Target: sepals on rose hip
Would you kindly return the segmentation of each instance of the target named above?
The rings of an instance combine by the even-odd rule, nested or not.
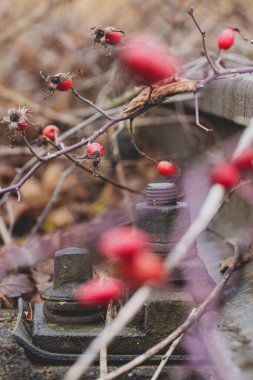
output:
[[[119,51],[119,59],[123,67],[129,71],[130,75],[135,77],[136,82],[149,86],[156,82],[169,78],[174,81],[181,69],[181,63],[179,58],[164,45],[153,38],[149,36],[138,36],[128,40],[127,42],[127,46]]]
[[[160,161],[157,165],[157,169],[160,174],[166,177],[175,177],[177,173],[176,167],[175,166],[172,162],[166,161]]]
[[[113,300],[117,300],[122,294],[124,290],[124,286],[121,280],[109,277],[100,277],[102,278],[95,279],[81,285],[77,290],[75,294],[75,298],[80,304],[89,305],[101,305],[106,304]]]
[[[126,260],[130,259],[134,256],[145,250],[149,247],[149,237],[143,232],[134,228],[125,226],[126,227],[116,227],[103,234],[99,241],[98,247],[101,254],[108,259]]]
[[[44,127],[42,131],[42,136],[46,137],[47,138],[52,141],[55,141],[60,135],[60,130],[57,126],[53,125],[49,125],[45,127]]]
[[[240,180],[240,172],[236,166],[232,163],[228,163],[224,162],[226,163],[221,163],[214,166],[211,170],[211,181],[218,184],[222,185],[225,189],[230,189],[236,186]]]
[[[40,73],[41,77],[45,80],[46,84],[45,95],[45,99],[49,96],[54,94],[56,90],[61,91],[67,91],[71,89],[73,84],[72,78],[76,76],[76,73],[72,72],[64,73],[59,73],[52,75],[45,75],[41,70]]]
[[[226,50],[228,49],[234,44],[235,34],[234,30],[232,28],[228,28],[224,30],[220,33],[218,40],[218,47],[221,49]]]
[[[91,28],[91,32],[94,37],[94,47],[97,43],[104,46],[106,55],[109,56],[111,55],[111,51],[108,46],[108,45],[115,46],[121,44],[122,40],[122,37],[126,34],[121,30],[117,28],[109,26],[106,27],[95,27]]]

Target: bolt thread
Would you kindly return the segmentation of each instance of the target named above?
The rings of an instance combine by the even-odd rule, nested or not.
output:
[[[173,183],[152,183],[147,185],[146,192],[146,199],[148,204],[151,205],[157,205],[157,206],[174,204],[178,201],[176,199],[176,194],[177,190],[176,185]]]

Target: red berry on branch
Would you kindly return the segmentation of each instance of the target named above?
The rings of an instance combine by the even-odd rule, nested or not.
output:
[[[123,292],[124,288],[123,284],[120,280],[113,278],[107,277],[95,279],[88,282],[80,286],[75,293],[75,297],[79,303],[87,305],[97,305],[106,304],[112,300],[115,300],[119,298]]]
[[[158,283],[163,282],[166,278],[166,270],[163,263],[160,258],[151,253],[147,252],[143,252],[140,254],[134,256],[126,265],[124,262],[120,263],[119,269],[119,273],[125,281],[127,281],[130,285],[135,286],[140,286],[146,283]]]
[[[99,153],[100,156],[103,156],[104,152],[104,147],[98,143],[91,143],[87,148],[87,154],[89,155],[93,155],[97,153]]]
[[[110,230],[103,235],[102,236],[99,242],[99,250],[102,255],[109,259],[118,259],[127,260],[138,254],[147,248],[149,244],[149,239],[147,235],[143,232],[139,230],[135,229],[131,227],[117,227]]]
[[[120,44],[120,43],[122,39],[122,33],[120,32],[115,32],[111,33],[107,33],[105,36],[106,42],[107,43],[111,45],[116,45]]]
[[[168,161],[160,161],[157,165],[157,169],[160,174],[167,177],[174,177],[177,173],[177,171],[173,163]]]
[[[29,128],[29,124],[28,120],[26,116],[22,116],[18,122],[17,125],[17,131],[21,131],[22,132],[28,129]]]
[[[228,50],[226,49],[228,49],[233,45],[235,36],[234,30],[232,28],[228,28],[224,30],[220,33],[218,40],[218,45],[220,49]]]
[[[142,84],[149,85],[170,77],[173,82],[175,80],[175,76],[180,70],[180,61],[173,53],[169,51],[167,47],[154,41],[147,37],[140,38],[135,38],[129,41],[128,42],[128,46],[120,51],[119,58],[123,66]]]
[[[213,167],[211,171],[211,179],[213,183],[217,183],[223,186],[224,188],[229,189],[233,187],[239,182],[240,178],[240,173],[236,166],[232,164],[228,163],[222,163]]]
[[[43,127],[42,135],[46,137],[52,141],[55,141],[56,137],[59,137],[60,135],[60,131],[58,127],[54,125],[49,125],[44,128]]]
[[[253,168],[253,148],[249,148],[244,151],[231,162],[240,170],[249,170]]]
[[[69,79],[63,82],[58,83],[56,87],[57,90],[60,91],[67,91],[72,88],[73,83],[72,79]]]

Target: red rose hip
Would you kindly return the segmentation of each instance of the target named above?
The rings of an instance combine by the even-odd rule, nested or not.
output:
[[[140,286],[146,283],[152,283],[154,284],[162,282],[166,279],[166,271],[163,263],[160,258],[151,253],[147,252],[142,252],[142,254],[137,255],[132,258],[127,264],[121,262],[119,269],[119,273],[125,281],[127,281],[130,285],[135,286]]]
[[[120,32],[113,32],[111,33],[107,33],[105,37],[106,39],[106,43],[110,44],[111,45],[117,45],[121,43],[122,35]]]
[[[57,90],[60,91],[67,91],[72,88],[73,83],[72,79],[68,79],[68,80],[61,82],[58,83],[56,87]]]
[[[143,232],[139,230],[128,227],[117,227],[110,230],[103,235],[102,236],[99,242],[99,250],[102,255],[109,259],[116,259],[127,260],[140,253],[148,247],[149,243],[149,239],[147,235]]]
[[[171,177],[175,176],[177,172],[175,167],[173,163],[168,161],[160,161],[157,165],[157,169],[160,174],[167,177]]]
[[[49,140],[54,141],[55,141],[56,137],[59,137],[60,135],[60,131],[58,127],[54,125],[50,125],[46,127],[45,127],[42,132],[42,135],[48,138]]]
[[[126,68],[136,79],[141,84],[149,85],[170,77],[173,82],[175,76],[180,70],[180,61],[174,54],[169,51],[167,47],[147,37],[143,37],[133,39],[128,42],[128,46],[120,51],[119,56],[122,66]]]
[[[234,34],[235,34],[233,29],[232,28],[228,28],[224,30],[220,33],[218,40],[218,45],[220,49],[222,49],[226,50],[230,48],[233,45],[234,41]]]
[[[98,143],[94,143],[90,144],[87,148],[87,154],[89,155],[93,155],[95,153],[99,153],[101,157],[102,155],[103,157],[104,151],[104,147]]]
[[[80,286],[75,293],[75,297],[78,302],[85,305],[99,305],[106,304],[112,300],[115,300],[119,298],[123,292],[124,288],[123,284],[120,280],[113,278],[107,277],[95,279],[88,282]]]
[[[253,148],[248,148],[235,158],[232,162],[239,170],[249,170],[253,168]]]
[[[223,186],[224,188],[229,189],[233,187],[239,182],[240,178],[240,173],[236,166],[232,164],[228,163],[222,163],[213,167],[211,171],[211,179],[213,183],[217,183]]]

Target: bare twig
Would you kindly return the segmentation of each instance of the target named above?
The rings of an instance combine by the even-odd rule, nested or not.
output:
[[[43,161],[43,158],[38,155],[34,150],[27,139],[25,135],[25,132],[22,132],[22,136],[26,144],[33,156],[35,156],[39,161]]]
[[[123,189],[121,190],[126,190],[131,193],[143,195],[145,195],[144,193],[138,190],[133,189],[108,177],[105,175],[98,172],[96,174],[96,178],[98,178],[105,182],[107,182],[118,188]],[[78,167],[83,170],[93,175],[94,173],[93,171],[82,164],[76,159],[69,154],[65,154],[66,157]],[[47,141],[58,150],[61,150],[60,147],[56,146],[52,141]]]
[[[207,60],[215,74],[218,74],[219,72],[219,71],[214,64],[208,53],[205,40],[206,32],[202,30],[202,29],[198,23],[194,15],[194,9],[191,7],[188,11],[189,14],[192,18],[202,37],[202,41],[204,50],[205,56]]]
[[[48,213],[54,204],[56,202],[60,192],[63,184],[68,175],[75,169],[75,165],[71,165],[71,166],[64,170],[61,174],[61,176],[58,182],[50,199],[46,206],[43,210],[39,217],[37,219],[36,223],[32,229],[30,233],[30,235],[35,235],[45,219]]]
[[[0,216],[0,235],[3,241],[3,243],[7,245],[7,244],[11,244],[12,243],[12,239],[7,227],[6,228],[6,224],[2,216]]]
[[[113,118],[106,112],[101,108],[89,100],[83,97],[72,87],[73,88],[71,88],[74,95],[81,100],[88,104],[92,107],[97,111],[102,114],[109,120],[113,120]]]
[[[107,348],[106,346],[102,348],[100,352],[100,376],[104,376],[106,375],[108,371],[107,364]],[[112,320],[113,316],[113,304],[111,301],[108,305],[107,309],[106,318],[106,325],[110,324]]]
[[[178,338],[174,340],[172,344],[164,356],[157,369],[151,379],[152,380],[156,380],[158,379],[161,372],[165,366],[168,360],[177,346],[180,342],[184,334],[181,334]],[[192,311],[193,313],[195,309],[193,309]],[[191,316],[190,314],[189,318]]]
[[[148,160],[155,164],[158,164],[158,161],[149,156],[138,147],[135,140],[134,135],[133,119],[130,119],[130,133],[131,141],[134,147],[140,155],[144,157]]]
[[[209,129],[205,127],[201,124],[200,125],[199,116],[199,109],[198,98],[198,94],[196,91],[194,94],[195,116],[196,120],[196,125],[200,128],[204,130],[208,133],[212,132],[214,130],[210,129]]]

